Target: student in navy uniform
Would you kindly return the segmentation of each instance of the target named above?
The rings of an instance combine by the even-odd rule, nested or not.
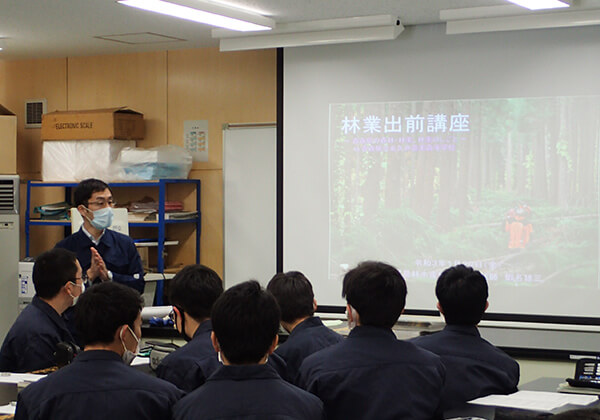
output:
[[[57,243],[55,247],[68,249],[75,252],[84,272],[84,277],[94,284],[100,282],[113,281],[127,285],[143,293],[144,289],[144,273],[141,260],[133,241],[129,236],[107,229],[112,223],[114,202],[111,191],[107,184],[97,179],[86,179],[81,182],[74,191],[74,204],[82,217],[83,223],[80,230]]]
[[[446,269],[440,276],[436,284],[437,307],[444,316],[447,324],[443,331],[411,340],[414,344],[440,355],[447,371],[446,382],[443,392],[443,405],[445,409],[452,408],[472,399],[492,394],[508,394],[516,391],[519,380],[519,364],[505,353],[480,337],[477,326],[488,306],[488,286],[485,277],[479,272],[463,265],[459,265]]]
[[[289,334],[289,338],[274,351],[287,362],[287,377],[295,381],[301,363],[308,356],[322,349],[338,343],[343,340],[342,336],[324,325],[319,317],[313,315],[317,305],[311,283],[301,272],[295,271],[277,274],[272,278],[267,286],[267,290],[276,298],[281,310],[281,325]]]
[[[263,290],[257,281],[249,281],[232,287],[223,293],[213,307],[212,314],[213,329],[212,340],[215,350],[219,353],[224,365],[209,377],[205,384],[183,398],[175,407],[174,419],[202,419],[206,420],[229,418],[243,419],[276,418],[281,419],[314,420],[323,419],[323,405],[316,397],[285,381],[265,362],[277,346],[280,312],[277,303],[271,294]]]
[[[380,262],[363,262],[346,274],[343,281],[343,294],[347,301],[348,322],[351,329],[349,336],[343,342],[320,351],[306,358],[300,368],[298,384],[313,393],[323,401],[328,419],[394,420],[403,419],[417,420],[434,418],[440,415],[440,396],[445,377],[445,370],[439,357],[410,343],[398,340],[392,329],[404,308],[407,291],[404,279],[394,267]]]
[[[18,394],[15,420],[30,419],[42,420],[59,419],[65,420],[74,419],[98,420],[111,419],[162,420],[171,418],[173,405],[185,394],[172,384],[137,370],[129,366],[138,350],[141,333],[141,320],[142,298],[136,290],[113,282],[108,282],[93,286],[81,296],[76,308],[77,327],[82,331],[86,348],[67,366],[30,385]]]
[[[188,265],[178,272],[169,284],[169,296],[170,302],[173,306],[173,317],[176,328],[188,343],[179,349],[165,357],[158,366],[156,372],[157,376],[174,384],[183,390],[189,392],[204,384],[209,375],[220,366],[210,338],[212,330],[212,325],[210,317],[212,307],[217,298],[223,293],[222,281],[216,272],[204,265]]]
[[[61,316],[66,309],[72,306],[84,289],[82,277],[82,271],[74,253],[63,249],[53,249],[42,254],[36,259],[32,275],[36,294],[31,302],[19,315],[7,335],[0,350],[0,371],[9,372],[27,372],[51,367],[56,365],[54,354],[58,342],[74,342],[73,338],[65,322]]]

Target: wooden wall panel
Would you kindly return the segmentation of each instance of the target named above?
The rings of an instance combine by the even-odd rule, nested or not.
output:
[[[26,202],[26,189],[24,183],[29,179],[41,179],[41,167],[42,145],[39,128],[29,129],[24,128],[25,115],[24,104],[27,99],[47,99],[48,110],[66,109],[66,101],[67,84],[66,75],[66,59],[62,58],[55,59],[8,61],[0,62],[0,102],[17,115],[17,171],[21,178],[20,201],[21,218],[20,255],[22,259],[25,255],[24,217]],[[61,228],[32,228],[32,236],[36,237],[32,242],[30,253],[36,255],[52,247],[64,235]],[[53,189],[49,191],[40,192],[32,201],[32,207],[44,203],[62,201],[63,197],[62,193]]]
[[[2,104],[7,100],[6,93],[7,82],[6,75],[6,61],[1,61],[0,59],[0,104]]]
[[[276,118],[276,50],[268,50],[233,52],[219,52],[216,48],[194,49],[169,52],[168,106],[169,112],[169,143],[183,146],[183,124],[185,120],[209,120],[209,163],[195,163],[194,169],[222,169],[222,124],[233,122],[274,122]]]
[[[209,266],[222,275],[223,271],[223,219],[222,160],[222,127],[223,123],[260,122],[274,122],[276,118],[276,50],[266,50],[222,53],[213,48],[171,51],[168,56],[169,75],[168,80],[168,143],[183,147],[183,125],[185,120],[209,120],[209,162],[196,162],[190,176],[202,180],[202,210],[201,263]],[[170,263],[193,260],[193,235],[183,246],[170,252]]]
[[[24,128],[24,106],[26,99],[35,99],[46,98],[48,110],[64,109],[66,105],[67,82],[66,77],[66,58],[55,59],[12,61],[4,62],[6,82],[5,87],[5,100],[1,103],[17,115],[18,120],[17,139],[17,170],[22,178],[39,179],[41,175],[41,165],[42,147],[39,128],[29,129]]]
[[[138,141],[138,147],[151,147],[166,144],[167,132],[167,61],[167,52],[157,52],[120,55],[68,58],[68,110],[104,108],[126,106],[144,114],[146,129],[146,135],[144,140]]]

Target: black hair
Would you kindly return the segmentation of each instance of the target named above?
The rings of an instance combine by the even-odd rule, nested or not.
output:
[[[480,321],[486,308],[486,304],[488,296],[488,287],[486,279],[480,272],[464,265],[460,264],[449,268],[443,271],[437,280],[436,289],[436,295],[443,312],[447,324],[466,325],[477,325]]]
[[[394,325],[400,316],[405,306],[407,291],[405,280],[397,269],[390,265],[381,262],[367,261],[361,263],[344,275],[342,296],[346,298],[347,302],[358,312],[361,325],[366,325],[390,328]]]
[[[46,299],[50,299],[56,296],[64,285],[70,281],[76,283],[77,265],[76,263],[77,259],[76,254],[64,248],[54,248],[43,253],[37,257],[34,264],[32,276],[36,294],[41,298]]]
[[[278,332],[280,320],[280,309],[274,297],[268,292],[261,288],[260,284],[255,280],[251,280],[232,287],[227,290],[218,298],[213,307],[212,316],[212,326],[222,352],[229,362],[236,365],[245,364],[256,364],[266,355]]]
[[[81,334],[85,345],[96,344],[100,343],[105,344],[111,343],[118,328],[123,325],[129,325],[133,330],[133,325],[143,307],[143,300],[140,294],[133,288],[114,282],[104,282],[91,287],[82,294],[75,307],[75,321],[77,329]]]
[[[301,272],[295,271],[291,271],[286,273],[278,273],[271,279],[267,286],[267,290],[276,298],[281,310],[281,318],[283,322],[291,323],[298,319],[314,315],[314,295],[311,283]]]
[[[73,197],[74,199],[74,206],[77,207],[80,205],[88,206],[88,201],[91,197],[93,193],[97,192],[101,192],[107,189],[111,190],[108,185],[104,182],[98,179],[90,178],[84,180],[80,182],[74,191]]]
[[[210,317],[212,308],[214,303],[223,292],[223,284],[221,279],[215,271],[203,265],[197,264],[186,266],[176,274],[169,284],[169,299],[171,304],[183,310],[198,321]]]

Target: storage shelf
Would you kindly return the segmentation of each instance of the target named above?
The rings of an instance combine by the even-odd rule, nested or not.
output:
[[[111,189],[118,188],[128,188],[155,187],[159,189],[159,207],[156,221],[137,221],[127,223],[131,227],[152,227],[158,229],[158,250],[157,269],[161,273],[165,270],[163,254],[166,238],[166,225],[175,224],[195,224],[196,242],[196,253],[195,258],[197,265],[200,259],[201,213],[200,207],[201,187],[200,180],[190,179],[160,179],[160,180],[125,182],[112,182],[108,184]],[[167,188],[169,184],[191,184],[195,186],[196,194],[196,205],[197,217],[182,219],[165,219],[165,207]],[[65,201],[71,202],[72,190],[79,184],[75,182],[47,182],[30,180],[27,184],[27,199],[25,215],[25,222],[26,256],[30,256],[30,226],[64,226],[66,236],[68,235],[67,228],[71,226],[70,220],[47,220],[30,218],[32,188],[60,187],[65,189]],[[156,303],[162,305],[163,282],[158,280],[156,291]]]

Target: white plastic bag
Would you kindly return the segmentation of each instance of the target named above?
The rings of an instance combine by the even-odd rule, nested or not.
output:
[[[169,179],[183,179],[187,178],[192,166],[192,156],[187,150],[182,147],[171,145],[166,145],[147,149],[139,148],[126,148],[121,151],[114,167],[115,180],[146,180]]]

